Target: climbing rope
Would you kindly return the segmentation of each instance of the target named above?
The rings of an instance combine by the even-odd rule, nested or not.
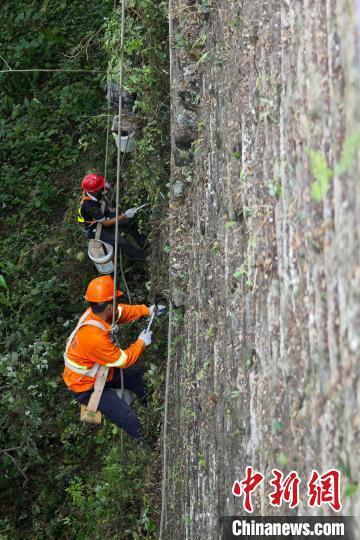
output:
[[[120,145],[119,143],[117,154],[117,166],[116,189],[116,204],[115,241],[115,250],[114,273],[113,307],[112,318],[112,325],[114,328],[116,315],[116,301],[117,279],[118,255],[118,251],[119,225],[118,221],[119,215],[119,202],[120,180],[120,172],[121,160]],[[120,48],[119,77],[119,90],[118,113],[118,133],[121,133],[122,100],[121,96],[123,81],[123,55],[124,45],[125,23],[125,0],[122,0],[121,21]]]
[[[172,330],[172,303],[170,299],[169,306],[169,316],[168,337],[167,360],[165,391],[164,421],[163,430],[163,452],[162,475],[162,488],[161,492],[162,498],[161,509],[160,524],[159,539],[164,540],[165,515],[167,503],[166,488],[166,484],[167,478],[166,474],[167,466],[167,433],[168,421],[167,423],[168,411],[169,388],[170,382],[170,366],[171,352]],[[168,20],[169,30],[169,54],[170,64],[169,69],[170,77],[170,89],[172,86],[172,67],[173,63],[172,56],[172,49],[171,45],[173,37],[173,29],[171,13],[172,13],[172,0],[168,0],[168,10],[169,16]]]
[[[108,165],[109,135],[110,125],[110,96],[109,91],[107,96],[108,102],[108,115],[107,128],[106,141],[105,152],[104,175],[104,179],[103,194],[103,198],[101,202],[101,210],[103,214],[105,212],[106,202],[105,196],[106,194],[107,169]],[[100,236],[102,227],[102,223],[98,222],[96,232],[96,239],[100,241]]]
[[[12,69],[0,70],[0,73],[27,73],[34,72],[57,73],[92,73],[90,74],[97,73],[103,73],[103,70],[96,70],[74,69],[57,69],[43,68],[21,69],[14,69],[10,68]]]
[[[120,180],[121,159],[120,148],[120,141],[118,145],[117,158],[116,192],[116,203],[115,240],[114,273],[113,305],[112,314],[112,331],[115,327],[116,313],[116,299],[117,281],[118,259],[119,218],[119,202]],[[118,132],[120,138],[121,128],[122,102],[122,96],[121,96],[123,81],[123,55],[124,45],[125,23],[125,4],[126,0],[122,0],[121,13],[120,49],[119,76],[119,91],[118,114],[119,121],[118,122],[119,131]],[[123,371],[120,367],[121,383],[121,395],[124,399],[124,376]],[[121,455],[124,456],[124,444],[123,429],[121,432]],[[120,260],[120,266],[122,275],[124,276],[122,266],[122,260]],[[121,255],[121,249],[120,251],[120,257]]]
[[[128,289],[127,281],[126,281],[123,269],[122,258],[122,252],[120,249],[120,268],[121,274],[124,284],[129,301],[130,304],[132,304],[132,300],[129,288]]]
[[[166,379],[165,390],[165,408],[164,413],[163,436],[163,453],[162,476],[162,503],[161,507],[160,530],[160,540],[164,539],[164,528],[166,505],[166,481],[167,459],[167,426],[168,406],[168,402],[170,379],[170,366],[171,352],[172,330],[172,303],[170,300],[169,307],[169,315],[168,338],[167,361]]]
[[[128,139],[126,142],[125,148],[121,162],[120,167],[120,175],[121,173],[123,168],[126,155],[127,148],[128,144]],[[116,185],[111,195],[110,204],[112,205],[116,190]],[[119,145],[120,143],[120,134],[118,135],[119,139]]]
[[[106,188],[107,175],[108,161],[109,140],[110,124],[110,117],[111,109],[110,92],[108,88],[107,97],[108,104],[107,115],[107,126],[106,141],[105,154],[104,173],[104,177],[105,181],[104,186],[104,190],[103,192],[105,196]]]

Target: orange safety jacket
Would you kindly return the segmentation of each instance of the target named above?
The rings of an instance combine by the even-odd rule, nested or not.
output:
[[[96,374],[101,364],[110,367],[107,379],[108,382],[113,379],[115,367],[128,368],[136,362],[145,348],[144,342],[139,339],[125,350],[118,347],[112,342],[109,334],[110,330],[110,325],[95,314],[88,308],[81,317],[77,326],[69,338],[64,355],[65,367],[63,373],[64,382],[70,390],[77,393],[91,390],[94,386]],[[144,305],[131,305],[119,304],[118,309],[118,315],[117,324],[131,322],[143,316],[148,316],[150,312],[148,307]]]

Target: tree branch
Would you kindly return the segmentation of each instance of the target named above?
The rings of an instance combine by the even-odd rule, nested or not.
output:
[[[0,453],[7,453],[11,451],[17,450],[17,449],[21,448],[21,446],[17,446],[17,447],[8,448],[4,449],[0,449]]]
[[[0,452],[1,452],[10,458],[13,462],[18,471],[19,471],[24,478],[27,484],[29,482],[28,478],[25,473],[18,464],[14,457],[9,453],[21,447],[19,446],[17,447],[16,447],[5,449],[0,450]]]
[[[14,69],[0,70],[0,73],[10,73],[15,72],[13,73],[34,72],[57,72],[62,73],[60,72],[69,73],[104,73],[107,71],[105,70],[97,70],[71,69],[50,69],[35,68],[31,69]]]

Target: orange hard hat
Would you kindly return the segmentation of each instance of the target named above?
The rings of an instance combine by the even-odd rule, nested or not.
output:
[[[113,293],[114,283],[112,277],[108,275],[104,275],[106,276],[101,276],[94,279],[90,282],[87,288],[85,299],[89,302],[93,302],[100,303],[110,301],[113,299]],[[116,297],[122,296],[124,293],[118,289],[116,292]]]

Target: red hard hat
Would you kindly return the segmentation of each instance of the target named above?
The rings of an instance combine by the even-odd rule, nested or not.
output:
[[[104,276],[101,276],[94,279],[90,282],[87,288],[85,299],[89,302],[93,302],[100,303],[110,301],[113,299],[113,293],[114,283],[112,277],[108,275]],[[116,297],[122,296],[124,293],[118,289],[116,292]]]
[[[97,174],[88,174],[83,178],[82,183],[82,188],[86,191],[91,193],[92,192],[96,192],[100,191],[104,188],[105,182],[105,178]]]

